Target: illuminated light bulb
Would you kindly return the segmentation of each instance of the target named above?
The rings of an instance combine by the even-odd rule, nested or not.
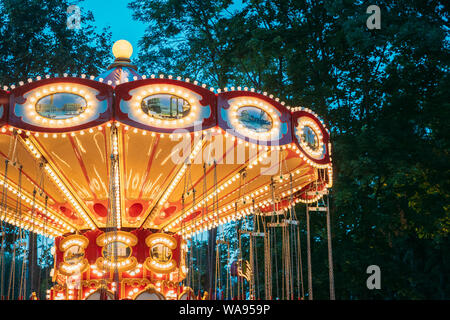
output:
[[[131,43],[126,40],[119,40],[114,43],[112,50],[114,55],[116,59],[130,59],[131,56],[133,52],[133,48],[131,44]]]

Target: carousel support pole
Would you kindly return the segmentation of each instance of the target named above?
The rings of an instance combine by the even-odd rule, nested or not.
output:
[[[29,272],[30,282],[29,280],[30,286],[30,294],[34,292],[37,292],[38,288],[38,281],[37,272],[36,272],[38,267],[37,262],[37,241],[36,234],[30,231],[29,236]],[[25,299],[27,299],[27,295],[25,293]]]
[[[207,286],[210,299],[216,299],[216,292],[214,292],[215,275],[216,263],[216,246],[217,232],[217,228],[213,228],[208,231],[208,249],[207,270],[208,274],[207,275]]]
[[[330,296],[330,300],[335,300],[334,276],[333,264],[332,247],[331,230],[331,226],[329,204],[329,200],[327,197],[327,218],[326,216],[327,222],[327,227],[328,247],[328,256],[329,266]]]
[[[309,300],[313,300],[312,278],[312,272],[311,253],[310,232],[310,219],[309,208],[307,204],[306,211],[306,215],[307,235],[307,251],[308,271],[308,298]]]

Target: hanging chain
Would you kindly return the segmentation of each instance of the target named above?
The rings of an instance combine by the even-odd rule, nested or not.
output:
[[[325,206],[326,204],[326,213],[327,235],[328,255],[329,273],[329,284],[330,296],[330,300],[335,300],[334,276],[333,260],[332,247],[331,222],[329,200],[328,191],[327,194],[323,196],[326,197]],[[322,173],[322,181],[326,181],[324,177],[325,173],[323,170],[318,173]]]
[[[311,254],[311,242],[310,238],[311,234],[310,225],[310,218],[309,207],[307,203],[306,208],[306,217],[307,237],[307,254],[308,274],[308,298],[309,300],[313,300],[312,275],[312,271]]]

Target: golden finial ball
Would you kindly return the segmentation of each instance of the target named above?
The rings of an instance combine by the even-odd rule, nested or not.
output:
[[[119,40],[114,43],[112,50],[114,55],[116,59],[124,58],[125,59],[130,59],[131,56],[133,52],[133,48],[131,44],[131,43],[126,40]]]

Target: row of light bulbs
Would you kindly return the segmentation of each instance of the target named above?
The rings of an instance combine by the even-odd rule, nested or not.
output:
[[[205,231],[223,224],[238,220],[246,216],[246,215],[255,214],[251,209],[251,205],[246,208],[242,209],[236,214],[231,214],[227,216],[221,218],[217,221],[213,218],[217,217],[217,213],[211,214],[215,217],[205,217],[205,220],[211,219],[212,221],[205,226],[202,221],[193,224],[195,227],[188,226],[185,230],[180,230],[176,233],[189,239],[193,235],[194,235],[200,232]],[[316,196],[310,199],[305,199],[297,198],[292,201],[294,206],[299,203],[311,204],[316,202],[323,197],[324,193],[318,193]],[[260,202],[255,204],[255,207],[265,208],[273,204],[272,203],[271,199],[265,199]],[[280,210],[288,211],[290,206],[290,204]]]
[[[54,238],[63,235],[63,232],[57,229],[47,225],[39,219],[34,217],[32,218],[25,216],[19,221],[14,213],[7,211],[7,214],[2,213],[2,220],[9,224],[13,225],[34,233],[50,238]]]
[[[93,265],[91,265],[90,270],[95,275],[99,277],[101,277],[105,275],[107,271],[99,270],[95,264]]]
[[[152,260],[150,264],[154,267],[161,270],[166,270],[170,269],[174,266],[174,262],[172,261],[170,261],[166,263],[160,263],[154,260]]]
[[[253,214],[252,210],[250,210],[253,206],[248,206],[247,208],[243,208],[236,214],[231,214],[227,216],[221,218],[217,221],[213,220],[206,225],[208,226],[201,225],[202,223],[197,222],[194,227],[189,227],[184,230],[178,231],[178,234],[184,236],[188,238],[197,233],[208,230],[212,228],[229,222],[238,220],[248,215]],[[323,197],[324,193],[319,192],[316,196],[310,199],[304,199],[298,198],[293,200],[293,205],[300,203],[310,204],[316,202]],[[255,208],[256,207],[264,208],[272,204],[272,199],[265,199],[255,204]],[[293,191],[294,193],[301,188],[294,188]],[[228,207],[230,211],[233,208],[230,204]],[[285,211],[289,210],[289,206],[283,209]],[[213,213],[214,217],[217,217],[217,213]],[[289,190],[288,194],[292,193]]]
[[[197,218],[197,221],[191,221],[192,228],[198,228],[202,226],[207,220],[211,220],[212,222],[216,222],[215,218],[219,215],[227,215],[227,211],[234,210],[234,203],[228,204],[219,209],[217,213],[215,212],[212,213],[203,218]],[[269,186],[265,185],[267,186],[262,187],[255,191],[244,197],[246,200],[250,200],[259,196],[264,197],[269,190]],[[230,220],[227,221],[225,217],[219,219],[218,225],[229,222]],[[299,175],[303,172],[299,169],[298,169],[290,174],[294,175],[292,176]],[[267,200],[263,200],[265,201],[260,202],[260,206],[267,204]],[[300,187],[295,187],[292,191],[294,193],[300,189]],[[190,230],[191,226],[188,226],[187,230]],[[285,187],[290,181],[283,186]],[[292,192],[289,190],[288,195]],[[245,209],[249,210],[250,206]],[[302,177],[297,177],[300,178]]]
[[[282,150],[288,148],[294,149],[295,152],[301,157],[309,164],[315,167],[322,168],[326,168],[331,169],[331,164],[322,165],[318,165],[311,161],[306,157],[302,153],[293,143],[286,146],[274,146],[270,147],[278,150]],[[26,143],[30,151],[36,158],[40,158],[41,156],[39,152],[36,148],[32,145],[27,138]],[[208,131],[214,133],[224,131],[219,128],[212,128]],[[171,194],[175,186],[179,181],[175,180],[173,184],[169,188]],[[118,123],[113,123],[109,122],[106,126],[110,127],[114,125],[118,127],[121,125]],[[181,173],[178,177],[178,180],[180,180],[182,175],[186,169],[186,167],[184,164],[184,171],[182,168]],[[163,197],[164,202],[162,204],[167,200],[169,194],[166,194],[166,197]],[[98,126],[98,130],[102,131],[102,126]],[[93,128],[89,129],[89,133],[93,133]],[[249,168],[256,164],[256,162],[250,164]],[[91,223],[90,226],[92,228],[95,226]],[[330,172],[332,170],[329,171],[329,176],[333,175]],[[264,147],[258,146],[260,150]],[[27,132],[28,137],[30,134],[30,132]],[[270,150],[267,145],[265,148]],[[145,129],[141,131],[146,132]],[[7,130],[4,127],[3,130]],[[10,128],[10,132],[11,130],[14,128]],[[81,132],[82,135],[85,132]],[[76,133],[72,133],[73,136]],[[128,126],[125,127],[127,130]],[[245,143],[248,145],[248,142]]]
[[[113,177],[114,189],[115,191],[113,201],[115,205],[116,225],[117,229],[121,229],[121,195],[120,184],[119,161],[119,153],[118,136],[117,131],[114,131],[112,137],[112,147],[113,155],[116,159],[113,169]]]
[[[166,128],[179,128],[180,125],[189,125],[198,118],[198,115],[200,111],[200,106],[199,98],[195,97],[192,92],[181,87],[170,85],[163,85],[162,87],[159,85],[151,85],[140,88],[137,94],[133,95],[132,105],[134,109],[134,113],[140,120],[145,122],[150,125],[162,125]],[[152,117],[147,114],[143,111],[141,105],[144,98],[158,94],[167,94],[176,95],[182,98],[189,103],[191,109],[187,116],[179,119],[169,119],[165,120]]]
[[[59,188],[65,197],[71,204],[71,205],[82,218],[88,225],[91,230],[95,230],[97,228],[96,227],[92,220],[82,208],[78,202],[64,184],[48,163],[44,166],[44,167],[48,174],[54,182]]]
[[[217,93],[232,91],[247,91],[253,92],[257,91],[253,88],[244,87],[238,86],[236,89],[233,85],[231,88],[226,87],[222,89],[217,89]],[[128,77],[123,79],[114,81],[110,80],[106,82],[109,85],[118,85],[122,83],[129,83]],[[162,79],[166,78],[164,74],[159,74],[159,76],[154,74],[150,75],[151,80],[157,78]],[[133,77],[133,81],[141,80],[141,79],[145,80],[149,77],[146,75],[139,76],[141,77],[135,76]],[[262,94],[271,98],[278,102],[281,100],[279,98],[275,98],[271,93],[269,96],[267,92],[263,92]],[[76,74],[69,75],[68,73],[64,73],[62,78],[77,78]],[[92,75],[88,77],[84,74],[81,74],[81,78],[84,79],[88,78],[91,80],[95,80],[96,77]],[[197,86],[200,86],[198,80],[194,80],[192,83]],[[185,78],[185,83],[191,83],[191,78]],[[167,79],[172,80],[175,78],[171,75],[167,75]],[[99,77],[98,82],[104,83],[105,79]],[[210,87],[209,91],[213,92],[216,91],[215,87]],[[19,86],[23,86],[25,84],[23,81],[19,81]],[[42,80],[42,76],[37,76],[36,81]],[[33,78],[30,78],[26,81],[29,83],[33,82]],[[182,77],[178,76],[175,80],[182,81]],[[207,84],[202,84],[201,87],[205,89],[207,88]],[[3,86],[4,91],[8,91],[8,86]],[[46,75],[45,78],[50,79],[52,75]],[[9,86],[14,90],[17,87],[14,85]],[[58,78],[60,74],[55,74],[54,77]],[[281,102],[282,105],[285,105],[285,102]],[[291,109],[289,106],[286,108]]]
[[[85,242],[79,239],[71,239],[64,242],[61,247],[62,249],[62,251],[64,251],[68,248],[76,245],[82,247],[85,245]]]
[[[323,164],[319,164],[311,160],[293,143],[288,145],[288,148],[293,150],[297,155],[309,165],[315,168],[322,169],[326,169],[331,167],[332,165],[332,163],[331,162]]]
[[[289,144],[291,145],[287,145],[287,148],[291,148],[295,150],[297,154],[298,154],[310,165],[320,168],[331,168],[331,164],[322,165],[318,165],[313,162],[303,155],[299,149],[293,144]],[[161,204],[164,204],[168,197],[175,187],[181,178],[182,174],[184,174],[185,171],[187,167],[185,164],[179,173],[179,174],[175,179],[172,184],[173,185],[169,186],[168,191],[162,199],[163,200]],[[260,158],[256,160],[249,165],[249,168],[252,168],[252,166],[257,164],[258,160],[262,161],[261,156]],[[278,150],[280,149],[282,150],[286,149],[286,146],[278,146],[274,147]],[[114,148],[115,154],[119,153],[117,151],[117,147]],[[194,155],[190,155],[192,160],[195,156],[195,154],[193,154]],[[120,126],[119,123],[115,123],[116,127]],[[199,150],[200,149],[195,150],[194,148],[194,151],[198,152]],[[108,123],[109,128],[110,127],[110,123]],[[121,190],[118,187],[117,190]],[[39,156],[38,152],[37,155]],[[145,132],[145,130],[142,131]],[[266,148],[268,148],[267,145]],[[180,222],[179,220],[178,223]]]
[[[186,171],[188,167],[188,163],[184,163],[183,165],[178,172],[174,179],[166,190],[166,191],[163,195],[159,203],[160,206],[163,206],[166,202],[172,193],[175,187],[176,187]],[[189,161],[193,161],[197,155],[202,149],[203,141],[203,139],[200,139],[195,146],[189,157]]]
[[[166,227],[166,231],[173,229],[177,225],[181,223],[183,219],[184,219],[194,212],[196,210],[204,205],[207,201],[212,199],[215,196],[223,191],[233,183],[240,178],[240,173],[237,173],[230,178],[219,186],[216,191],[215,189],[211,194],[204,198],[193,207],[186,211],[184,215],[179,217]],[[264,158],[268,156],[269,151],[265,151],[262,155],[255,155],[250,162],[249,168],[251,169],[254,166],[263,161]]]
[[[68,232],[75,232],[75,229],[63,220],[58,217],[48,206],[46,211],[43,206],[39,204],[37,199],[35,197],[34,204],[34,208],[38,210],[44,215],[45,215],[52,220],[47,220],[47,223],[52,223],[58,226],[58,228],[64,229]],[[31,195],[29,195],[22,189],[20,194],[17,186],[15,186],[10,182],[6,182],[6,186],[9,191],[13,192],[13,194],[17,194],[27,203],[33,205],[33,199]],[[0,180],[0,186],[4,185],[4,178]],[[61,233],[65,233],[62,230]]]
[[[119,262],[112,262],[108,260],[107,259],[103,260],[103,265],[109,267],[114,267],[112,268],[119,267],[124,267],[129,265],[132,264],[133,261],[129,258]]]
[[[176,247],[176,242],[170,239],[163,237],[157,237],[159,238],[152,239],[150,243],[151,245],[152,246],[156,244],[160,243],[170,248],[172,248]]]
[[[84,264],[80,262],[74,265],[69,265],[65,263],[61,264],[60,268],[65,272],[69,274],[73,273],[81,269],[83,265]]]
[[[132,240],[130,240],[132,239],[123,235],[113,235],[111,236],[105,237],[103,240],[104,245],[105,245],[112,242],[117,241],[122,242],[128,244],[130,244]]]
[[[173,228],[180,223],[184,219],[193,213],[194,211],[203,206],[206,202],[217,194],[224,190],[224,187],[230,185],[238,179],[239,179],[240,175],[239,173],[238,173],[231,178],[220,186],[208,196],[204,198],[194,206],[190,209],[185,212],[183,217],[181,216],[171,223],[166,230],[167,231],[168,231]]]
[[[176,225],[180,224],[183,219],[191,214],[196,210],[202,206],[205,202],[215,196],[216,192],[216,191],[209,195],[206,199],[202,199],[197,205],[187,211],[184,216],[180,217],[166,227],[166,231],[173,229]],[[239,174],[236,174],[216,189],[218,194],[239,178]],[[245,196],[247,200],[250,200],[253,196],[258,194],[260,192],[264,192],[268,191],[268,185],[262,188],[249,195]],[[257,165],[259,161],[262,162],[263,158],[268,155],[268,152],[260,156],[255,160],[250,162],[249,168],[251,169],[253,165]],[[300,169],[297,169],[292,175],[297,175],[301,173]],[[228,210],[232,209],[232,205],[228,205]],[[222,209],[219,209],[219,215],[222,211]],[[284,150],[285,148],[284,146],[280,149]],[[288,145],[289,148],[292,145]],[[227,209],[225,207],[223,210]],[[232,193],[236,192],[236,190],[233,192]],[[223,200],[224,198],[220,199]]]
[[[130,276],[134,277],[135,276],[138,274],[140,274],[142,270],[142,264],[138,264],[136,268],[136,269],[128,271],[127,272]]]
[[[232,135],[231,139],[234,141],[238,140],[238,144],[245,144],[245,146],[255,148],[268,150],[269,149],[284,150],[287,148],[292,148],[292,144],[282,145],[260,145],[252,144],[246,141],[236,137]],[[154,137],[158,134],[160,138],[168,137],[172,139],[178,139],[182,137],[182,135],[191,135],[191,132],[182,133],[170,134],[151,132],[151,133],[145,130],[134,128],[133,131],[135,134],[141,131],[144,136],[148,134]],[[226,138],[231,137],[229,133],[220,128],[213,127],[213,128],[206,129],[201,132],[195,132],[193,136],[197,137],[203,134],[206,136],[213,134],[223,134]],[[86,132],[92,134],[95,132],[94,128],[90,128],[90,129],[71,132],[70,134],[66,133],[53,133],[52,136],[55,139],[59,137],[65,138],[69,135],[73,137],[77,135],[77,133],[82,136],[86,134]],[[43,133],[26,131],[26,135],[29,136],[34,135],[36,138],[41,136],[47,139],[50,135],[47,133]],[[105,125],[109,128],[113,126],[120,128],[120,122],[109,122]],[[97,127],[98,132],[103,130],[103,124]],[[2,133],[8,132],[5,126],[1,130]],[[130,130],[130,126],[124,126],[125,131]],[[9,127],[9,131],[13,132],[14,128],[13,127]],[[17,129],[19,134],[24,131]],[[34,156],[40,157],[39,152]],[[297,151],[300,153],[302,151]]]
[[[81,85],[66,83],[61,83],[54,85],[47,85],[33,92],[33,95],[29,97],[31,103],[26,105],[27,111],[27,115],[36,122],[47,126],[63,128],[69,126],[75,126],[87,121],[94,114],[96,101],[93,98],[94,94],[88,92],[93,89]],[[49,119],[38,114],[35,106],[39,101],[41,99],[49,95],[58,93],[68,93],[77,95],[83,98],[86,102],[86,109],[80,114],[70,118],[57,120]]]
[[[243,198],[244,200],[249,201],[255,197],[268,191],[269,191],[269,186],[265,186],[260,189],[252,192],[248,195],[244,195]],[[219,200],[219,204],[222,200],[223,201],[230,197],[234,194],[239,191],[239,189],[235,189],[235,190],[229,193],[224,197],[220,199]],[[299,174],[303,171],[299,169],[296,170],[292,172],[293,177],[294,176]],[[297,187],[296,187],[292,189],[294,190],[298,190],[301,188]],[[231,208],[231,205],[228,205],[229,208]],[[299,179],[301,178],[296,178]],[[290,195],[290,190],[289,193]]]
[[[268,97],[274,100],[284,106],[287,105],[282,100],[280,103],[280,99],[271,94],[264,92],[257,91],[253,88],[243,87],[240,86],[236,87],[232,86],[231,88],[226,87],[222,89],[216,89],[213,87],[209,87],[211,92],[217,91],[217,93],[232,91],[245,91],[256,92]],[[302,111],[310,113],[319,119],[319,120],[328,132],[329,132],[324,123],[322,119],[314,112],[308,108],[287,106],[286,108],[292,113]],[[164,79],[166,75],[161,74],[157,77],[160,79]],[[185,78],[185,83],[191,83],[191,79],[189,78]],[[66,78],[70,77],[68,73],[64,73],[62,77]],[[157,78],[156,74],[152,74],[149,78],[153,79]],[[144,80],[148,78],[147,75],[142,75],[140,78]],[[88,77],[84,74],[80,74],[82,79],[86,79]],[[171,80],[175,78],[171,74],[166,77]],[[104,78],[99,78],[98,82],[104,83]],[[91,80],[95,80],[95,76],[90,75],[89,78]],[[175,80],[182,81],[182,77],[178,76]],[[25,82],[20,81],[18,86],[23,86]],[[194,80],[192,83],[198,86],[199,82]],[[8,86],[3,86],[4,91],[8,91]],[[43,77],[39,76],[35,80],[40,81]],[[207,88],[207,84],[202,84],[201,87],[203,88]],[[51,76],[50,75],[46,75],[45,78],[50,80]],[[33,82],[33,79],[29,78],[27,81],[29,83]],[[107,83],[110,85],[114,83],[110,79]],[[136,76],[134,76],[133,79],[135,81],[140,79]],[[11,85],[11,89],[15,89],[17,87],[15,85]],[[121,83],[121,81],[119,80],[115,82],[116,85]],[[73,74],[72,77],[77,78],[77,74]],[[129,82],[126,77],[123,82]],[[55,78],[59,77],[58,73]]]
[[[48,174],[65,197],[71,204],[72,206],[88,225],[92,230],[95,230],[95,225],[87,214],[82,208],[77,201],[69,191],[65,185],[47,162],[44,167]],[[30,139],[26,139],[25,144],[29,150],[35,157],[36,159],[40,159],[42,156],[36,147]]]
[[[219,222],[215,221],[209,223],[205,226],[198,228],[190,228],[186,230],[182,230],[178,231],[178,234],[186,238],[190,238],[196,234],[209,230],[220,225],[241,219],[248,215],[254,214],[254,212],[250,209],[251,207],[246,208],[242,209],[236,213],[230,215],[219,219]],[[256,203],[255,202],[255,207],[264,207],[268,205],[266,200]],[[292,202],[295,205],[300,202],[300,199],[296,199]]]
[[[331,163],[323,164],[318,164],[311,160],[302,153],[293,143],[285,145],[264,146],[260,145],[251,144],[248,142],[234,136],[232,136],[232,140],[234,141],[238,140],[238,144],[245,144],[245,146],[261,149],[265,149],[284,150],[287,148],[292,149],[303,159],[309,164],[314,167],[319,168],[326,168],[332,165]],[[190,135],[192,133],[181,133],[173,134],[157,133],[153,132],[148,134],[154,137],[158,134],[160,138],[169,137],[173,139],[182,137],[180,135],[188,134]],[[211,134],[220,133],[224,133],[224,130],[220,128],[211,128],[203,131],[206,135]],[[106,126],[110,127],[113,125],[117,127],[121,127],[119,122],[108,122]],[[41,156],[38,151],[30,148],[30,150],[36,158],[40,158]],[[54,133],[52,138],[56,138],[59,136],[66,138],[68,134],[64,133],[58,134]],[[36,138],[42,136],[38,131],[33,134]],[[83,129],[77,133],[82,136],[86,133]],[[91,134],[95,132],[93,128],[91,128],[86,131]],[[49,133],[43,133],[42,135],[45,139],[49,137]],[[4,126],[0,131],[4,134],[7,130]],[[143,136],[147,135],[147,130],[141,130]],[[73,137],[76,136],[77,132],[72,132],[69,135]],[[328,149],[331,156],[331,144],[329,142]],[[101,126],[97,126],[98,131],[102,131],[103,127]],[[226,131],[224,135],[227,139],[230,136]],[[29,130],[26,133],[27,136],[31,136],[32,134]],[[139,129],[135,128],[133,131],[134,133],[138,133]],[[195,132],[194,134],[196,137],[200,135],[200,132]],[[130,130],[129,126],[125,126],[125,131]],[[13,131],[14,127],[10,127],[10,131]],[[17,129],[21,132],[23,130]]]
[[[258,99],[248,100],[248,98],[239,98],[231,100],[233,101],[230,104],[230,109],[229,113],[231,122],[238,132],[248,137],[254,136],[261,137],[265,140],[270,139],[274,139],[278,138],[280,128],[281,124],[279,117],[273,107],[268,106],[266,103]],[[255,133],[255,132],[243,126],[238,117],[238,110],[242,107],[246,106],[250,106],[258,108],[262,110],[271,117],[272,127],[269,131],[259,133]]]
[[[267,194],[269,190],[269,186],[266,185],[258,190],[255,191],[244,197],[245,200],[249,201],[252,199],[256,199],[256,197],[262,197]],[[304,177],[300,176],[295,179],[294,176],[302,174],[302,170],[298,169],[291,173],[294,179],[293,178],[293,185],[298,180],[302,179]],[[289,189],[286,194],[286,192],[282,192],[280,196],[285,197],[300,190],[302,188],[298,187],[292,187],[292,193]],[[228,206],[225,206],[223,210],[219,210],[219,214],[223,214],[222,213],[226,214],[226,210],[231,210],[235,207],[231,204],[228,204]],[[279,189],[284,189],[282,188],[290,187],[290,181],[288,181],[288,182],[284,184],[279,186]],[[272,199],[268,199],[270,200],[263,200],[271,203],[272,203]],[[238,191],[239,190],[236,190],[231,193],[234,193]]]
[[[298,134],[300,137],[305,127],[309,127],[314,133],[318,140],[318,147],[316,151],[309,147],[309,146],[303,139],[299,139],[300,141],[300,145],[301,145],[303,149],[305,149],[307,153],[311,155],[312,157],[317,158],[321,157],[323,154],[323,136],[317,124],[309,118],[303,117],[298,120],[298,125],[296,129],[298,132]]]

